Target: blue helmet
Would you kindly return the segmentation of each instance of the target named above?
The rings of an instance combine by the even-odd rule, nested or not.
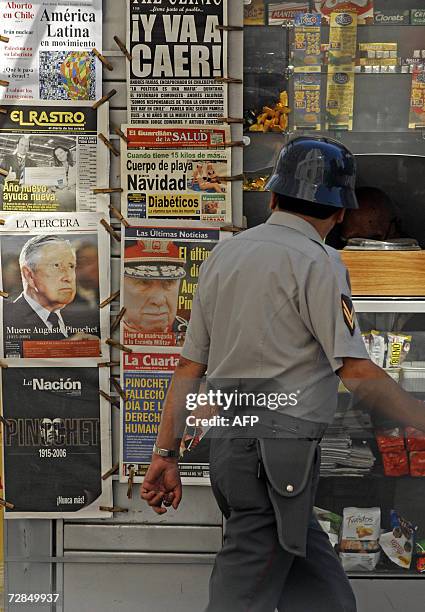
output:
[[[355,159],[351,152],[342,144],[336,140],[313,136],[301,136],[291,140],[282,148],[274,171],[266,185],[266,189],[275,193],[320,205],[332,206],[336,208],[355,209],[359,207],[355,193],[356,165]]]

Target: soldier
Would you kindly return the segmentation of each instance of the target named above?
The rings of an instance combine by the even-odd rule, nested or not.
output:
[[[185,421],[187,395],[195,392],[205,371],[215,405],[223,404],[217,391],[229,393],[234,401],[229,410],[220,410],[229,420],[212,431],[210,462],[211,482],[214,495],[227,520],[223,549],[218,554],[210,582],[210,599],[207,612],[320,612],[356,612],[356,602],[350,584],[327,537],[313,517],[312,507],[320,466],[319,442],[335,411],[339,379],[360,398],[387,416],[425,429],[425,413],[422,403],[408,396],[387,374],[368,359],[351,300],[348,274],[335,250],[323,244],[328,231],[343,220],[345,210],[358,208],[354,191],[355,161],[351,153],[340,142],[318,137],[296,137],[283,148],[267,188],[272,192],[272,214],[266,223],[244,232],[216,247],[201,269],[198,288],[182,354],[165,403],[161,425],[150,467],[141,488],[141,495],[159,515],[170,505],[177,509],[182,495],[176,455]],[[231,426],[235,418],[250,415],[258,416],[257,426]],[[272,399],[269,410],[263,401],[259,397]]]

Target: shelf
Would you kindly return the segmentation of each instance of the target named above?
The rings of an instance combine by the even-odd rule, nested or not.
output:
[[[398,578],[407,579],[412,579],[419,578],[424,579],[424,574],[419,573],[414,569],[405,570],[401,569],[399,571],[391,569],[386,569],[376,569],[373,571],[350,571],[346,572],[350,579],[356,578],[363,579],[369,578],[390,579]]]

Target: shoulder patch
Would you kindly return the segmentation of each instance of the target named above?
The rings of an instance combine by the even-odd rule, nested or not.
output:
[[[347,295],[341,294],[341,301],[343,317],[352,337],[354,335],[355,327],[355,320],[354,309],[352,301]]]

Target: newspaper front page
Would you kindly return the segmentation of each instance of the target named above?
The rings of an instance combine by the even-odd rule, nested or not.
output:
[[[213,0],[206,2],[188,2],[184,0],[156,0],[152,2],[142,2],[138,0],[128,0],[127,25],[127,43],[132,59],[128,64],[127,82],[128,86],[128,124],[148,123],[152,125],[173,124],[191,124],[210,123],[227,117],[227,85],[215,79],[227,77],[227,32],[219,28],[227,24],[227,0]]]
[[[3,104],[6,113],[0,115],[0,167],[8,174],[0,175],[0,209],[6,211],[46,212],[99,211],[108,212],[108,197],[104,194],[95,194],[92,189],[108,184],[109,168],[109,151],[97,136],[98,132],[108,133],[108,104],[101,105],[98,110],[93,110],[90,102],[77,102],[71,105],[56,102],[39,104],[24,103],[17,105]]]
[[[36,362],[8,360],[6,369],[1,370],[2,404],[2,414],[8,425],[4,430],[3,460],[4,496],[15,508],[5,510],[5,517],[9,519],[30,518],[95,518],[111,516],[110,512],[100,511],[99,506],[112,507],[112,479],[102,480],[101,476],[111,466],[110,412],[99,392],[99,387],[108,389],[108,375],[104,368],[98,368],[92,360],[78,363],[74,360],[65,366],[61,360],[47,366],[44,361]]]
[[[100,262],[109,260],[110,240],[100,221],[103,217],[100,213],[48,214],[42,213],[29,215],[6,213],[4,217],[5,225],[0,227],[0,260],[2,289],[8,294],[8,298],[2,298],[0,306],[0,349],[2,357],[14,359],[95,358],[110,354],[104,342],[108,337],[109,321],[109,307],[100,309],[98,304],[109,295],[109,267],[103,266],[100,274]]]
[[[130,354],[126,353],[122,355],[122,387],[126,395],[122,408],[121,431],[120,477],[122,482],[127,481],[132,471],[136,482],[142,482],[151,460],[153,445],[157,437],[164,403],[169,385],[180,356],[176,349],[156,349],[152,352],[147,349]],[[181,447],[181,457],[179,462],[180,474],[186,484],[209,484],[209,441],[204,437],[199,443],[193,439],[196,433],[193,427],[186,430]],[[188,410],[187,415],[191,414]]]
[[[125,229],[124,238],[122,242],[121,275],[121,306],[126,309],[121,325],[121,343],[134,347],[139,346],[166,347],[183,345],[198,281],[200,267],[220,240],[229,237],[228,233],[220,232],[219,228],[197,222],[171,221],[162,221],[161,224],[150,221],[146,221],[139,225],[134,224]]]
[[[231,182],[225,180],[231,175],[231,148],[219,146],[231,140],[230,126],[171,127],[165,126],[158,128],[147,126],[122,126],[129,142],[121,141],[122,213],[128,218],[154,219],[167,218],[182,218],[212,222],[232,222],[231,192]]]
[[[102,96],[102,66],[92,51],[93,47],[102,52],[102,0],[34,0],[30,2],[12,2],[8,0],[0,0],[1,33],[10,39],[8,43],[2,43],[0,59],[0,72],[1,78],[9,81],[9,87],[0,88],[0,98],[5,101],[16,100],[94,100]]]

